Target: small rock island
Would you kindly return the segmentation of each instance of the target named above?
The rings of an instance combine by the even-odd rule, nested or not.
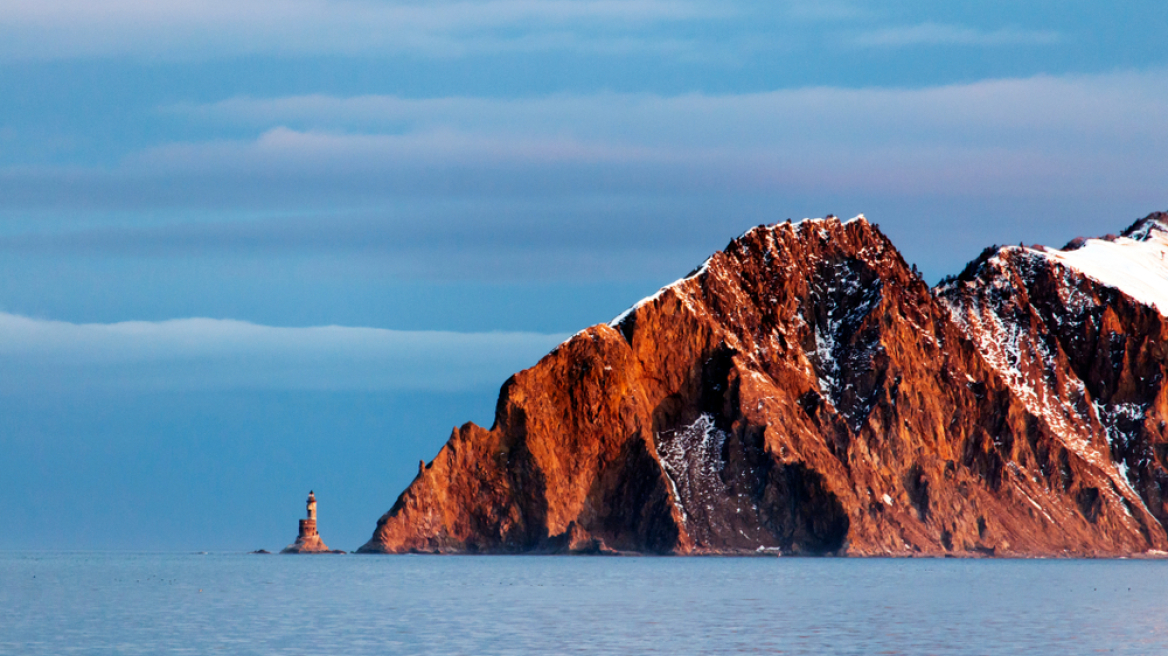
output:
[[[316,509],[317,504],[314,493],[311,489],[306,501],[307,511],[307,518],[299,520],[299,533],[295,542],[281,551],[285,554],[316,553],[345,553],[338,550],[330,550],[322,541],[317,530]]]

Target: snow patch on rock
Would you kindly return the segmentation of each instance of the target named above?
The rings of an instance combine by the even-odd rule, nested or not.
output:
[[[682,512],[683,522],[688,520],[687,508],[712,505],[717,497],[723,493],[725,486],[720,477],[723,467],[721,454],[727,435],[715,426],[715,419],[709,414],[702,414],[692,424],[673,431],[665,431],[658,435],[656,441],[657,454],[669,479],[674,500]]]
[[[1089,239],[1079,249],[1064,251],[1051,249],[1035,252],[1075,270],[1090,278],[1124,293],[1142,303],[1156,308],[1162,314],[1168,317],[1168,226],[1159,221],[1149,221],[1126,236],[1113,240]]]

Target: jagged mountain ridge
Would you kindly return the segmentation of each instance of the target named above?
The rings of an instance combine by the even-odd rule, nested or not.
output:
[[[1163,315],[1081,272],[1052,251],[1002,249],[984,254],[956,280],[930,291],[881,232],[861,217],[845,223],[833,218],[755,227],[710,258],[699,270],[644,300],[612,322],[585,329],[502,386],[493,428],[463,425],[381,519],[363,552],[557,552],[927,554],[1116,555],[1168,549],[1161,492],[1164,475],[1163,427],[1147,428],[1165,415]],[[1147,346],[1116,371],[1112,359],[1105,373],[1090,351],[1120,333]],[[1134,432],[1130,398],[1143,404],[1143,429]],[[1089,317],[1076,324],[1053,317]]]

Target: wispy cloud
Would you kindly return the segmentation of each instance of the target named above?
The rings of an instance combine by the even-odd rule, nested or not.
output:
[[[786,12],[789,17],[796,20],[829,22],[840,21],[850,21],[873,18],[878,14],[871,9],[855,2],[844,2],[836,0],[788,0],[785,4]]]
[[[217,198],[236,193],[258,199],[271,194],[321,198],[418,195],[553,195],[653,193],[825,192],[842,189],[898,194],[941,193],[964,195],[973,190],[996,189],[1000,193],[1096,193],[1116,186],[1151,185],[1159,189],[1168,127],[1154,118],[1168,100],[1168,74],[1157,71],[1094,76],[1008,79],[920,89],[811,88],[726,96],[625,94],[561,95],[531,99],[355,97],[304,96],[267,99],[235,98],[218,103],[169,108],[204,120],[260,129],[255,139],[165,145],[142,150],[105,175],[136,180],[139,201],[148,202],[153,179],[167,181],[157,192],[206,199],[207,184],[217,184]],[[10,205],[36,189],[35,174],[13,168],[0,175]]]
[[[849,41],[853,45],[863,47],[955,46],[972,46],[987,47],[1017,45],[1049,45],[1064,42],[1065,36],[1054,30],[1031,30],[1014,27],[1005,27],[993,30],[985,30],[967,26],[926,22],[913,25],[888,27],[862,32]]]
[[[355,0],[164,0],[114,0],[97,3],[81,0],[17,0],[5,2],[0,13],[0,54],[10,58],[61,58],[99,55],[142,55],[172,57],[206,57],[254,53],[289,54],[337,53],[341,54],[418,53],[433,56],[459,56],[473,52],[492,51],[675,49],[678,43],[666,37],[648,39],[637,36],[645,26],[725,16],[729,9],[697,0],[438,0],[430,2]]]
[[[594,277],[623,266],[646,265],[646,252],[677,248],[689,259],[709,248],[722,223],[744,218],[736,211],[758,198],[751,220],[769,206],[784,212],[791,199],[891,199],[922,204],[1019,203],[1058,209],[1115,198],[1141,206],[1159,203],[1168,174],[1168,124],[1157,119],[1168,102],[1168,73],[1149,71],[1102,75],[1005,79],[918,89],[808,88],[736,95],[607,93],[512,99],[453,97],[413,99],[393,96],[242,98],[164,108],[193,121],[256,134],[250,138],[162,145],[141,150],[111,169],[0,169],[0,207],[130,211],[146,208],[186,208],[279,213],[282,217],[258,222],[51,232],[38,227],[0,237],[0,248],[12,253],[50,250],[161,253],[224,249],[376,253],[394,266],[393,275],[450,275],[456,271],[543,275],[551,271]]]
[[[240,321],[196,318],[154,322],[125,322],[109,324],[78,324],[0,313],[0,389],[15,391],[100,388],[148,390],[199,389],[442,390],[484,389],[499,385],[513,372],[532,365],[567,336],[512,332],[466,333],[434,331],[400,331],[371,328],[331,326],[298,328],[265,326]]]
[[[1095,75],[1010,78],[919,88],[862,88],[810,87],[766,92],[718,95],[695,93],[669,96],[625,93],[568,94],[508,99],[471,97],[408,98],[380,95],[344,97],[313,95],[267,98],[236,97],[209,104],[176,104],[161,110],[213,123],[270,130],[255,143],[279,143],[296,139],[295,133],[349,135],[393,132],[395,136],[430,133],[454,143],[462,135],[489,135],[516,144],[502,152],[518,152],[526,142],[608,144],[741,149],[751,145],[770,148],[796,143],[821,144],[832,141],[864,147],[874,143],[897,144],[931,142],[1016,144],[1020,135],[1059,141],[1072,136],[1107,139],[1126,135],[1165,136],[1168,126],[1150,119],[1159,105],[1168,99],[1168,71],[1152,70]]]
[[[201,60],[252,55],[301,58],[325,55],[450,59],[481,55],[549,53],[595,55],[636,55],[737,66],[766,53],[805,51],[827,41],[841,48],[903,48],[913,46],[993,47],[1065,43],[1063,32],[1006,25],[990,29],[940,21],[888,26],[881,7],[871,2],[784,0],[761,4],[743,0],[435,0],[426,3],[409,0],[165,0],[112,0],[103,3],[80,0],[10,0],[0,3],[0,56],[8,60],[54,60],[94,57],[125,57],[151,60]]]

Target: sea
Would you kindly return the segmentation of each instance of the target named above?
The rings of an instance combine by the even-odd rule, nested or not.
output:
[[[1168,560],[1020,560],[654,557],[265,555],[238,553],[0,553],[0,653],[25,655],[238,654],[242,655],[485,654],[972,654],[1168,654]]]

